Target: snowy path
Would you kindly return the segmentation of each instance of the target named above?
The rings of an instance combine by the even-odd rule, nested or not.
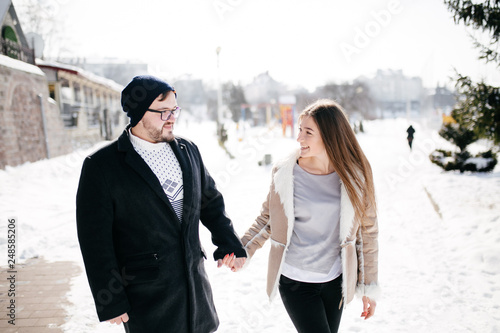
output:
[[[484,275],[477,271],[477,258],[471,258],[459,248],[470,249],[476,241],[456,228],[461,225],[476,228],[485,221],[478,219],[478,213],[483,213],[496,221],[499,215],[498,202],[500,191],[499,173],[485,176],[470,175],[444,174],[436,167],[429,163],[427,157],[433,149],[444,144],[435,133],[419,127],[413,151],[410,153],[403,136],[397,142],[394,133],[404,133],[407,123],[401,121],[367,125],[368,136],[361,136],[360,141],[373,165],[377,188],[379,204],[380,238],[380,279],[384,288],[384,296],[380,304],[373,328],[365,327],[365,332],[498,332],[500,315],[495,300],[500,301],[498,267],[493,275],[483,280]],[[478,250],[485,255],[495,256],[500,248],[500,241],[486,238]],[[475,196],[481,196],[482,190],[488,188],[490,193],[483,200],[496,207],[484,207],[470,206]],[[488,281],[485,293],[490,296],[478,295],[474,288]],[[433,200],[439,207],[438,213],[432,202]],[[497,267],[499,263],[496,257],[496,262],[490,262]],[[442,188],[447,183],[450,188]]]
[[[403,120],[383,120],[364,124],[366,133],[357,136],[373,167],[379,207],[380,238],[379,277],[383,290],[383,297],[378,304],[376,316],[366,322],[360,319],[361,303],[357,298],[345,308],[340,331],[347,332],[500,332],[500,209],[500,168],[487,175],[443,173],[429,162],[427,156],[435,148],[445,146],[445,142],[423,124],[413,124],[416,130],[414,151],[410,153],[405,138],[407,122]],[[91,149],[56,158],[0,171],[0,218],[4,221],[12,215],[18,218],[22,259],[40,255],[51,261],[73,260],[83,267],[76,237],[74,201],[82,160]],[[192,139],[198,144],[208,168],[225,197],[228,214],[232,217],[237,233],[242,234],[254,220],[267,193],[271,168],[256,164],[268,152],[277,160],[296,146],[295,140],[282,138],[279,132],[248,128],[244,141],[238,141],[234,129],[229,129],[228,149],[237,157],[231,160],[214,143],[213,124],[192,124],[187,128],[179,125],[177,133]],[[228,333],[251,332],[278,333],[295,331],[278,297],[272,304],[268,302],[265,287],[269,243],[254,256],[246,269],[238,273],[216,268],[213,261],[208,260],[206,266],[212,285],[221,323],[219,332]],[[86,279],[83,275],[74,280],[69,299],[74,305],[68,309],[72,317],[66,325],[66,332],[123,332],[122,328],[98,323]],[[201,227],[201,238],[207,252],[213,252],[209,233]],[[4,254],[6,229],[2,222],[0,226],[0,251]]]

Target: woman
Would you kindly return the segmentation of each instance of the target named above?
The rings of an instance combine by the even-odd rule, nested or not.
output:
[[[329,100],[320,100],[306,107],[299,117],[299,132],[297,140],[301,148],[274,166],[269,194],[261,209],[261,214],[241,240],[250,258],[270,237],[272,244],[269,259],[267,289],[268,295],[272,300],[278,288],[287,311],[298,332],[330,333],[338,330],[343,307],[352,300],[355,292],[363,298],[363,310],[361,317],[367,319],[374,315],[378,290],[377,276],[378,270],[378,231],[373,179],[370,165],[360,147],[343,110],[336,102]]]

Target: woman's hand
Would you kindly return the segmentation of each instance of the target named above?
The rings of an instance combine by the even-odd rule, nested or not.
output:
[[[365,320],[373,316],[375,312],[376,305],[376,301],[369,298],[365,296],[362,297],[363,305],[363,311],[361,315],[361,317],[365,317]]]
[[[223,259],[219,259],[217,267],[220,267],[224,265],[230,268],[234,272],[240,270],[243,266],[247,258],[243,257],[237,258],[234,254],[233,252],[231,255],[226,255]]]

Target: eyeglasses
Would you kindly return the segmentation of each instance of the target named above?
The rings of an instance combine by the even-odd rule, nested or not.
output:
[[[163,121],[167,121],[171,118],[172,114],[177,120],[179,117],[180,113],[182,109],[180,107],[176,106],[174,109],[170,110],[159,111],[157,110],[147,109],[147,111],[158,113],[162,114],[161,115],[161,120]]]

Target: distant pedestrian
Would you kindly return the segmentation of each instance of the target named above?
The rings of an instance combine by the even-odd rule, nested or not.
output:
[[[412,150],[412,144],[414,137],[415,129],[410,125],[408,129],[407,130],[408,135],[407,138],[410,149]]]

